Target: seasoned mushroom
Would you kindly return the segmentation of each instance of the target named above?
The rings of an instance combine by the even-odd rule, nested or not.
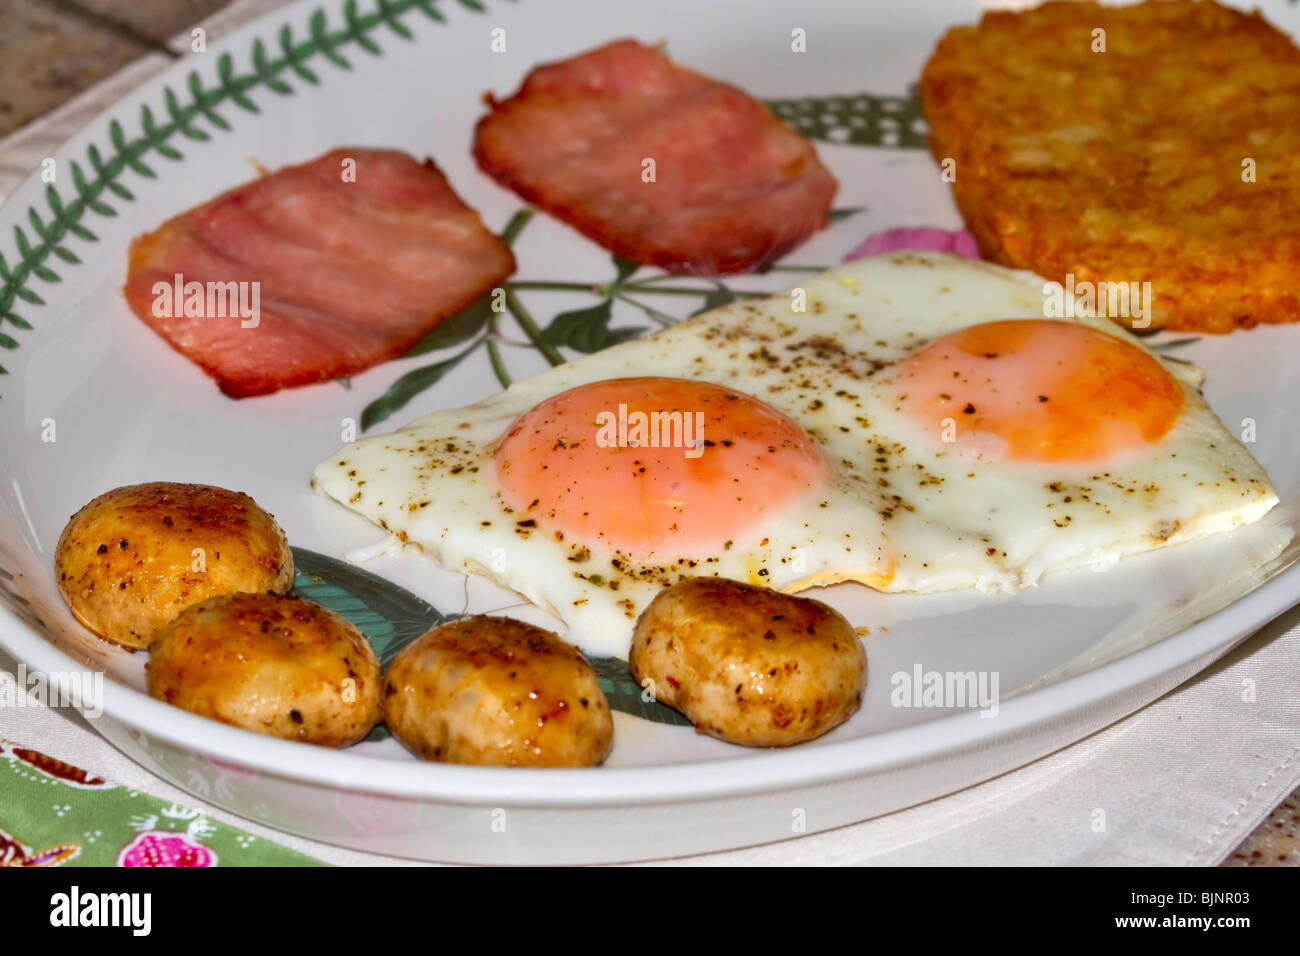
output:
[[[214,597],[187,609],[159,631],[146,666],[150,695],[195,713],[264,734],[331,747],[347,746],[364,738],[379,720],[380,664],[369,642],[351,623],[329,609],[297,597],[268,594],[239,594]]]
[[[288,592],[294,577],[293,558],[282,529],[247,495],[208,485],[156,482],[118,488],[94,499],[72,517],[62,533],[56,550],[55,570],[59,588],[76,618],[100,637],[132,649],[150,647],[156,631],[187,607],[215,595],[242,592]]]
[[[663,590],[642,613],[636,625],[629,661],[634,677],[645,686],[648,678],[659,701],[682,712],[702,732],[730,742],[752,746],[785,746],[817,738],[848,719],[860,706],[866,675],[866,654],[854,629],[842,615],[821,602],[721,578],[692,578]]]
[[[402,651],[390,666],[385,682],[383,714],[389,730],[418,755],[430,760],[456,763],[513,766],[558,767],[588,766],[601,763],[611,748],[613,732],[612,716],[593,669],[577,650],[549,631],[510,618],[475,616],[433,628]]]

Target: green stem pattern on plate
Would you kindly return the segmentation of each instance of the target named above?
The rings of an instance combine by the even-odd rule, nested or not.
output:
[[[405,354],[409,357],[457,345],[486,329],[486,333],[462,352],[440,362],[404,373],[384,393],[364,407],[360,419],[363,432],[383,421],[437,381],[481,346],[486,348],[493,373],[504,388],[513,382],[497,344],[504,340],[498,327],[502,308],[510,313],[529,339],[525,345],[541,352],[553,366],[564,363],[560,346],[588,354],[633,338],[645,331],[643,327],[610,328],[614,299],[635,306],[659,326],[668,326],[682,320],[635,298],[631,294],[696,298],[703,302],[689,314],[695,315],[742,298],[768,297],[768,292],[729,289],[720,279],[665,274],[633,279],[641,266],[615,254],[611,257],[616,276],[605,282],[511,279],[487,293],[459,313],[444,319]],[[595,306],[555,314],[545,328],[540,327],[517,296],[519,292],[579,292],[598,297]],[[528,206],[513,215],[500,235],[512,248],[536,211]],[[832,210],[830,219],[836,223],[859,212],[860,208]],[[671,287],[665,284],[682,281],[709,284]]]

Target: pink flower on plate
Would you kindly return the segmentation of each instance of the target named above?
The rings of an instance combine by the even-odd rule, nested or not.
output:
[[[980,259],[977,243],[972,235],[965,231],[953,231],[930,227],[894,228],[872,235],[848,253],[842,261],[848,262],[870,256],[905,250],[951,252],[963,257],[974,259]]]
[[[193,840],[185,833],[162,830],[149,830],[137,834],[120,852],[117,861],[118,866],[129,867],[212,867],[217,865],[217,854],[209,848]]]

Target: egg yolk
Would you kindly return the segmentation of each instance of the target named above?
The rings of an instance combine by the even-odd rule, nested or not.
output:
[[[577,543],[602,541],[624,552],[642,554],[668,549],[678,554],[724,551],[730,541],[752,533],[765,516],[777,512],[824,482],[828,468],[816,443],[799,425],[772,407],[737,390],[703,382],[659,377],[640,377],[595,382],[552,396],[518,418],[503,437],[495,454],[496,473],[503,498],[523,528],[535,521]]]
[[[932,341],[903,362],[896,383],[905,412],[943,440],[997,457],[1036,462],[1098,462],[1157,442],[1168,432],[1180,415],[1184,400],[1182,389],[1156,358],[1127,341],[1085,325],[1047,320],[1003,320],[963,328]]]

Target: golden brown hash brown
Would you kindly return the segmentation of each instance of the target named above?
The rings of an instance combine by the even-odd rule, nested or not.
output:
[[[955,159],[955,199],[985,258],[1064,282],[1151,282],[1152,327],[1220,333],[1257,324],[1300,320],[1300,49],[1257,14],[1245,15],[1210,2],[1160,0],[1119,8],[1069,0],[1018,13],[986,12],[978,26],[954,28],[943,37],[923,71],[921,93],[934,157]],[[1254,159],[1256,182],[1242,181],[1245,159]],[[1093,52],[1095,29],[1105,30],[1105,52]]]

